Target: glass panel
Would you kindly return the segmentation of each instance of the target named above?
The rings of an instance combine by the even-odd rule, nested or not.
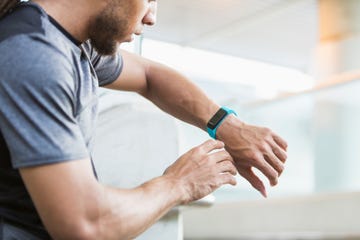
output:
[[[288,158],[286,170],[280,180],[279,185],[269,191],[274,195],[302,194],[316,192],[331,192],[360,190],[360,80],[355,80],[315,91],[267,102],[234,106],[246,122],[269,127],[287,140],[289,145],[288,152]]]

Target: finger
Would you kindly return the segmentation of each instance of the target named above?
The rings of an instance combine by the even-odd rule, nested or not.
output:
[[[273,138],[276,143],[283,149],[286,151],[288,146],[287,142],[281,138],[281,137],[274,133],[273,134]]]
[[[223,149],[223,150],[218,151],[210,153],[209,154],[209,160],[211,161],[215,161],[216,163],[224,161],[227,161],[234,162],[233,158],[231,156],[227,151]]]
[[[277,157],[281,162],[285,163],[287,158],[287,155],[285,151],[279,147],[278,146],[275,142],[269,142],[269,143],[271,146],[272,147],[272,151]]]
[[[238,169],[240,175],[243,177],[256,189],[257,189],[266,199],[267,195],[266,189],[262,181],[256,176],[251,168],[246,168],[248,169]]]
[[[235,186],[237,183],[236,178],[234,176],[229,173],[222,173],[220,177],[221,185],[229,184]]]
[[[259,159],[255,159],[254,163],[254,167],[255,167],[258,169],[268,178],[271,185],[274,186],[278,183],[278,172],[263,158],[265,157],[259,157]]]
[[[199,146],[204,152],[208,153],[212,151],[217,149],[221,149],[224,148],[224,143],[220,141],[214,140],[210,139],[212,140],[209,140],[205,142]]]
[[[233,163],[229,161],[223,161],[219,163],[218,163],[216,167],[220,174],[221,173],[229,173],[235,176],[237,174],[237,170]]]
[[[278,172],[278,176],[280,176],[284,169],[284,164],[271,152],[267,154],[264,154],[264,157],[267,162]]]

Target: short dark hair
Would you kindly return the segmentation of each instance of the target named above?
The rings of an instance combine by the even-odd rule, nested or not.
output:
[[[22,1],[18,0],[1,0],[0,3],[0,18],[1,18],[6,14],[13,8]]]

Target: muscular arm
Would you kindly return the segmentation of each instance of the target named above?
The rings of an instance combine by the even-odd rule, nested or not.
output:
[[[99,184],[94,177],[89,159],[75,160],[61,163],[29,168],[21,168],[20,172],[27,188],[45,226],[54,239],[132,239],[145,230],[173,207],[181,203],[186,203],[203,197],[224,184],[236,184],[234,177],[236,170],[228,153],[223,150],[216,153],[209,153],[215,149],[222,149],[223,143],[216,141],[208,141],[185,154],[166,170],[164,175],[149,181],[134,189],[120,189]]]
[[[108,88],[120,90],[133,91],[137,92],[151,101],[164,111],[174,116],[179,119],[205,130],[207,122],[211,117],[219,109],[218,105],[205,95],[203,91],[181,74],[170,68],[162,64],[154,62],[122,50],[122,54],[124,61],[124,66],[123,71],[119,78],[113,83],[107,86]]]
[[[136,55],[122,51],[124,62],[123,74],[114,82],[106,87],[121,90],[134,91],[139,93],[154,103],[160,108],[166,112],[180,119],[204,130],[206,129],[206,124],[219,108],[217,104],[207,97],[205,93],[184,76],[173,70],[163,65],[140,57]],[[271,185],[276,185],[281,174],[284,168],[284,164],[287,157],[286,154],[287,143],[280,137],[269,129],[262,127],[249,125],[243,122],[238,118],[229,115],[222,123],[217,132],[217,138],[225,143],[226,148],[234,159],[240,175],[249,181],[253,187],[266,196],[266,191],[263,182],[253,173],[252,168],[257,168],[268,178]]]

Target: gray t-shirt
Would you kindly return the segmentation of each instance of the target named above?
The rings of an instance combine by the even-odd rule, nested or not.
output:
[[[105,57],[98,55],[89,42],[79,43],[35,3],[22,3],[12,12],[0,20],[0,218],[24,228],[43,238],[49,238],[32,203],[19,174],[18,168],[30,167],[46,164],[50,164],[84,158],[91,158],[98,103],[97,91],[99,86],[111,83],[120,75],[122,68],[122,58],[118,55],[110,57]]]

